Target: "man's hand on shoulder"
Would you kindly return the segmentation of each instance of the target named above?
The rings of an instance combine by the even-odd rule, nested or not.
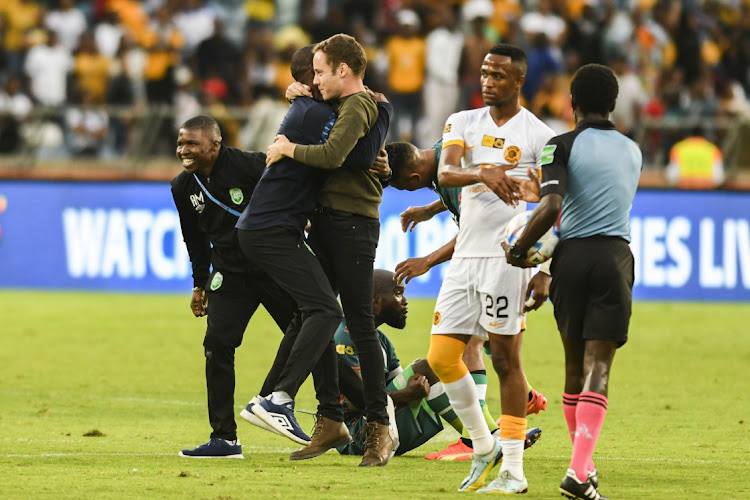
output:
[[[281,159],[285,156],[289,157],[293,157],[294,155],[295,144],[290,142],[288,138],[284,135],[277,135],[274,143],[268,147],[266,158],[266,167],[268,167]]]
[[[381,149],[370,171],[378,177],[382,179],[386,179],[390,180],[391,174],[391,169],[389,165],[388,157],[387,153],[385,149]]]
[[[311,88],[307,85],[296,81],[290,84],[285,93],[285,97],[290,103],[298,97],[312,97]]]
[[[375,102],[382,102],[387,103],[389,102],[387,98],[381,93],[372,91],[372,90],[367,87],[365,87],[366,92],[372,97]]]

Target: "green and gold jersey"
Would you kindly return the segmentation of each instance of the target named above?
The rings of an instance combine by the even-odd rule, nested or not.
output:
[[[442,203],[449,211],[455,223],[459,226],[460,212],[460,198],[462,187],[441,187],[438,183],[437,176],[432,182],[432,188],[439,196]],[[443,142],[441,138],[433,147],[436,152],[436,166],[439,165],[442,149]]]
[[[344,318],[335,333],[334,339],[336,346],[336,350],[338,355],[342,356],[347,365],[356,370],[360,370],[360,363],[356,348],[352,340]],[[386,384],[402,371],[399,360],[396,354],[395,347],[385,334],[378,329],[377,333],[385,361],[384,365],[385,369],[384,376]]]

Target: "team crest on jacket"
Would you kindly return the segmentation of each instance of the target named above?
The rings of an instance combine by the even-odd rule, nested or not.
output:
[[[221,272],[216,272],[213,277],[210,284],[210,290],[215,291],[219,289],[223,283],[223,276]]]
[[[242,203],[244,199],[243,191],[239,188],[233,188],[229,191],[232,202],[238,205]]]
[[[521,155],[521,150],[516,146],[509,146],[506,150],[504,154],[504,159],[510,163],[515,163],[520,161]]]

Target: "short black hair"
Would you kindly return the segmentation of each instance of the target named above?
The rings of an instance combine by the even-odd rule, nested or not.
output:
[[[219,126],[215,119],[209,116],[203,115],[199,115],[186,120],[180,127],[180,129],[199,129],[206,133],[214,135],[221,142],[221,131]]]
[[[619,89],[616,77],[612,69],[606,66],[592,63],[582,66],[575,74],[570,85],[571,98],[573,108],[585,113],[592,113],[606,115],[614,109]]]
[[[290,66],[291,74],[295,81],[301,82],[305,82],[312,80],[313,72],[313,66],[312,62],[314,54],[313,49],[314,45],[307,45],[297,50],[293,55],[291,59]]]
[[[493,46],[488,53],[493,55],[497,55],[510,57],[512,64],[516,65],[520,75],[525,75],[527,71],[527,58],[525,52],[520,47],[509,44],[500,43]]]
[[[393,142],[385,145],[385,149],[388,155],[388,160],[391,171],[391,177],[394,179],[401,179],[411,173],[414,169],[416,163],[415,148],[412,144],[404,142]]]

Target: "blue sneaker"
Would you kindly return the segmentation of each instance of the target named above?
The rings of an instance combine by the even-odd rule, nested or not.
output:
[[[486,455],[479,456],[475,454],[472,459],[472,465],[470,475],[465,478],[458,491],[475,491],[484,486],[487,477],[493,468],[502,461],[503,454],[500,440],[495,438],[494,441],[494,449]]]
[[[511,475],[509,469],[500,473],[500,475],[486,486],[478,490],[477,493],[508,494],[525,494],[528,490],[528,483],[525,476],[520,480],[515,478]]]
[[[259,396],[256,396],[251,399],[246,408],[241,411],[240,415],[243,419],[252,424],[263,429],[276,434],[280,434],[276,429],[266,424],[266,423],[253,413],[253,408],[261,402],[263,398]]]
[[[244,459],[242,452],[242,448],[238,440],[235,441],[236,444],[231,444],[225,440],[220,438],[211,438],[210,441],[195,448],[190,450],[183,450],[179,452],[179,456],[191,458],[231,458]]]
[[[294,401],[279,405],[274,403],[269,399],[263,399],[260,403],[253,405],[251,409],[253,414],[272,428],[278,433],[286,437],[299,444],[307,446],[311,443],[311,438],[302,430],[295,417],[294,410]]]

